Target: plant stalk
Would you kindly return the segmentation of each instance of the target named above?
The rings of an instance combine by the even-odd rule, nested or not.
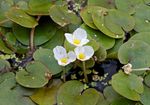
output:
[[[63,81],[66,82],[66,72],[65,67],[62,67],[63,72],[62,77],[63,77]]]
[[[82,64],[83,62],[83,71],[86,84],[87,82],[88,84],[88,77],[87,76],[85,63],[83,60]]]
[[[141,68],[137,69],[131,69],[134,71],[141,71],[150,70],[150,68]]]

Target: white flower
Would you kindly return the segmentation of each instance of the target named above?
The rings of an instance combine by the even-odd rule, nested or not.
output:
[[[90,59],[94,54],[94,49],[90,46],[78,46],[80,47],[76,47],[74,50],[77,57],[77,59],[82,60],[80,61],[85,61]]]
[[[73,33],[74,34],[66,33],[65,32],[65,36],[68,42],[76,46],[82,46],[88,43],[89,41],[87,38],[87,34],[85,30],[81,28],[77,28]]]
[[[132,71],[132,64],[129,63],[125,65],[121,68],[124,70],[125,74],[130,74]]]
[[[56,60],[57,60],[59,65],[65,66],[72,62],[74,62],[76,60],[76,56],[74,52],[72,51],[71,51],[67,53],[65,48],[61,46],[56,46],[53,50],[54,56]]]

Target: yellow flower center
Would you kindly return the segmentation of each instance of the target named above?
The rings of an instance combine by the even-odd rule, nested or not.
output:
[[[75,40],[74,38],[73,43],[77,45],[80,44],[80,40],[76,39]]]
[[[63,58],[60,60],[61,62],[66,64],[68,61],[68,59],[67,58]]]
[[[82,53],[81,53],[78,55],[79,59],[84,59],[85,57],[86,56]]]

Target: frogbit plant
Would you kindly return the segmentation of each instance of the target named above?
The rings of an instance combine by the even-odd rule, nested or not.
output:
[[[68,42],[73,45],[78,46],[82,46],[88,43],[89,41],[87,38],[87,34],[85,30],[81,28],[77,28],[73,33],[74,34],[66,33],[65,32],[65,36]]]
[[[76,60],[76,56],[74,52],[72,51],[71,51],[67,53],[65,48],[61,46],[56,46],[53,50],[54,56],[56,60],[57,60],[59,65],[64,66],[68,65],[70,63],[75,61]],[[65,73],[66,73],[64,69],[63,71],[63,77],[64,83],[66,81],[65,78]]]
[[[86,84],[88,82],[88,78],[86,72],[85,61],[89,60],[94,54],[94,49],[90,46],[82,46],[88,43],[90,41],[87,38],[87,34],[85,30],[81,28],[77,28],[73,33],[74,34],[66,33],[65,32],[65,36],[68,42],[73,45],[77,47],[75,48],[73,53],[73,51],[71,51],[67,53],[65,48],[61,46],[56,46],[53,50],[54,56],[56,60],[57,60],[59,65],[64,66],[68,65],[70,63],[75,61],[76,59],[76,58],[81,61],[83,62],[83,71],[85,79]],[[64,74],[64,82],[65,80],[65,72]]]

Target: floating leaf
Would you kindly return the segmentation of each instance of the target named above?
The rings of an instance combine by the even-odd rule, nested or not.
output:
[[[54,47],[63,45],[65,39],[64,35],[64,31],[61,29],[60,29],[56,31],[55,34],[56,35],[52,35],[54,36],[46,43],[40,46],[43,48],[52,49],[54,48]]]
[[[30,16],[25,12],[22,10],[18,8],[12,7],[14,8],[12,8],[6,13],[6,17],[12,21],[24,27],[31,28],[33,28],[38,25],[37,21],[35,20],[36,19]]]
[[[57,97],[57,101],[58,105],[63,105],[61,104],[68,105],[96,105],[98,101],[99,97],[99,93],[94,89],[90,88],[86,90],[81,94],[81,93],[83,90],[84,86],[81,82],[73,80],[74,81],[69,81],[63,84],[59,89]]]
[[[3,0],[1,1],[0,2],[0,26],[9,27],[13,26],[12,25],[12,22],[7,19],[5,15],[5,12],[9,10],[14,4],[13,0]]]
[[[149,87],[150,87],[150,74],[148,74],[144,79],[145,84]]]
[[[148,32],[150,29],[150,20],[149,22],[150,18],[150,7],[146,5],[142,4],[141,4],[137,7],[136,8],[136,13],[134,15],[135,21],[135,25],[134,30],[138,32]]]
[[[1,38],[0,39],[0,51],[8,54],[12,54],[14,52],[12,51],[8,48],[7,48],[5,43],[3,42]]]
[[[71,11],[67,9],[67,7],[57,5],[53,5],[50,9],[49,12],[50,16],[54,22],[55,22],[61,26],[63,27],[71,23],[74,24],[80,24],[81,22],[80,18],[74,13]]]
[[[115,2],[117,9],[118,9],[126,13],[132,14],[137,11],[135,11],[136,6],[140,5],[138,4],[143,4],[143,0],[115,0]]]
[[[51,87],[46,87],[38,89],[32,96],[30,96],[32,100],[36,103],[40,105],[52,105],[56,104],[56,100],[57,92],[62,83],[61,80],[54,80],[50,86]]]
[[[120,46],[118,53],[118,57],[120,62],[123,64],[131,63],[134,69],[135,68],[141,68],[150,67],[150,61],[149,57],[150,58],[149,54],[150,50],[150,46],[146,43],[142,41],[138,40],[131,40],[127,42]]]
[[[85,24],[94,29],[98,29],[97,28],[94,23],[92,19],[92,15],[93,11],[98,10],[96,9],[101,9],[101,7],[95,6],[88,6],[83,9],[82,10],[80,13],[81,16]]]
[[[116,34],[109,30],[105,25],[105,19],[104,21],[105,16],[108,12],[108,10],[104,8],[99,9],[95,10],[92,14],[92,18],[94,23],[98,29],[106,35],[112,38],[122,38],[124,35],[124,33],[120,34]]]
[[[49,10],[52,5],[52,1],[50,0],[29,0],[28,6],[29,4],[29,10],[27,10],[28,13],[32,15],[48,15],[49,14]]]
[[[34,37],[34,41],[35,45],[39,45],[43,44],[49,40],[55,35],[56,31],[56,26],[50,21],[43,21],[45,22],[41,22],[40,25],[35,28],[35,32],[34,35],[35,33]],[[18,41],[25,45],[29,45],[30,33],[31,30],[28,28],[23,27],[16,24],[14,24],[13,27],[13,32]]]
[[[112,85],[113,89],[121,95],[131,100],[138,101],[140,100],[140,95],[143,91],[143,87],[142,80],[141,81],[140,77],[136,76],[135,74],[127,75],[121,71],[119,73],[115,74],[112,78]]]
[[[88,0],[88,5],[97,6],[99,6],[107,8],[115,8],[115,0]]]
[[[45,76],[49,74],[50,74],[50,73],[46,67],[46,66],[39,62],[31,62],[33,63],[29,63],[26,67],[26,70],[20,70],[20,71],[16,73],[16,81],[21,85],[25,87],[32,88],[38,88],[42,87],[48,83],[49,79],[49,78]]]
[[[24,92],[27,92],[25,93],[23,92],[19,91],[24,89],[20,87],[22,89],[19,89],[16,85],[15,76],[14,74],[9,72],[10,73],[6,73],[1,76],[0,76],[3,80],[0,84],[0,94],[1,92],[0,97],[0,104],[3,105],[36,105],[29,99],[28,94],[26,94],[28,92],[27,90]]]
[[[53,73],[51,74],[54,75],[60,73],[62,70],[61,66],[57,64],[59,63],[55,60],[52,50],[48,49],[39,49],[35,51],[33,55],[34,60],[35,60],[39,61],[43,64],[48,68],[49,72]]]
[[[122,34],[120,35],[124,34],[124,31],[128,32],[132,30],[134,28],[135,24],[134,18],[133,17],[129,15],[124,13],[124,12],[118,10],[112,9],[113,10],[109,10],[107,15],[106,15],[104,19],[105,21],[104,25],[105,23],[105,25],[108,29],[116,34]]]
[[[144,87],[144,91],[141,95],[141,97],[140,102],[144,105],[149,105],[150,101],[149,99],[150,95],[150,88],[149,88],[145,86]]]
[[[143,41],[148,44],[150,45],[150,32],[139,32],[141,33],[133,34],[135,35],[131,37],[130,40],[138,40]]]
[[[3,72],[1,73],[9,71],[11,67],[10,68],[10,63],[8,61],[0,59],[0,73]]]
[[[88,32],[88,35],[92,36],[90,37],[94,39],[98,42],[100,42],[98,43],[106,49],[109,49],[113,47],[115,43],[115,39],[109,37],[105,35],[99,31],[97,31],[91,28],[84,24],[83,23],[81,27],[86,30],[87,34]]]
[[[115,41],[115,45],[113,46],[114,47],[108,50],[107,51],[107,58],[111,58],[118,59],[118,51],[120,47],[123,43],[123,39],[118,39]]]

